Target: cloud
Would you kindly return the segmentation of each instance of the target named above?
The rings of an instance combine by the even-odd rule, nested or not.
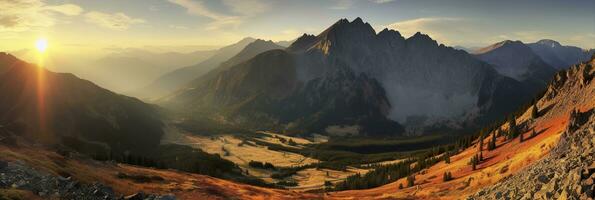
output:
[[[48,6],[47,6],[44,8],[45,10],[57,12],[63,14],[63,15],[72,16],[80,15],[83,11],[84,10],[80,7],[76,5],[72,4],[62,4],[64,5]]]
[[[213,21],[206,26],[205,30],[217,30],[226,27],[237,27],[243,21],[237,16],[231,16],[223,14],[213,11],[206,7],[202,1],[182,0],[167,0],[170,2],[186,9],[188,14],[198,16],[206,17],[213,20]]]
[[[10,31],[17,32],[26,31],[35,28],[41,28],[53,26],[56,22],[56,18],[58,15],[73,16],[81,14],[83,10],[82,8],[74,4],[47,5],[41,0],[0,0],[0,8],[2,8],[0,15],[0,31]]]
[[[86,21],[90,23],[95,24],[107,28],[115,30],[124,30],[128,29],[131,25],[145,23],[146,21],[142,19],[138,18],[133,18],[123,13],[116,13],[112,14],[94,11],[92,11],[85,14]]]
[[[174,29],[183,30],[185,30],[190,29],[188,27],[179,25],[170,25],[167,27]]]
[[[430,35],[434,39],[441,43],[455,43],[459,42],[460,37],[452,37],[456,35],[475,34],[477,32],[471,28],[474,21],[461,18],[437,17],[432,17],[428,18],[420,18],[393,23],[385,26],[385,28],[393,29],[398,31],[407,38],[417,32],[421,32]]]
[[[330,9],[337,10],[345,10],[350,8],[354,5],[354,1],[352,0],[332,0],[333,3],[334,1],[334,5],[330,7]]]
[[[271,7],[271,2],[265,2],[262,0],[223,0],[223,3],[230,8],[235,13],[246,16],[250,16],[262,13],[267,11],[272,8]]]
[[[392,2],[395,0],[369,0],[369,1],[380,4]]]
[[[228,17],[224,15],[210,10],[204,5],[202,1],[182,0],[167,0],[172,3],[180,6],[186,9],[188,14],[199,16],[203,16],[215,20]]]
[[[182,0],[167,0],[170,2],[186,9],[188,14],[192,15],[205,17],[210,19],[213,21],[206,25],[205,30],[219,30],[225,28],[237,28],[243,21],[243,19],[262,13],[270,9],[271,2],[265,2],[262,0],[222,0],[222,2],[234,15],[225,14],[209,9],[204,1]]]

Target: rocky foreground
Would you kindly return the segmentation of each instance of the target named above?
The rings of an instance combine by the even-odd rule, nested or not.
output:
[[[86,184],[81,183],[68,177],[57,176],[36,170],[28,166],[21,162],[8,162],[0,161],[0,189],[9,188],[30,191],[39,196],[45,199],[52,199],[56,198],[63,199],[92,200],[174,200],[177,198],[172,195],[159,195],[145,194],[141,192],[127,196],[117,196],[111,188],[100,183]]]
[[[492,186],[487,187],[467,198],[470,199],[582,199],[594,199],[595,182],[595,109],[583,113],[572,112],[571,116],[570,123],[567,129],[562,135],[559,144],[548,156],[518,173],[503,180]]]

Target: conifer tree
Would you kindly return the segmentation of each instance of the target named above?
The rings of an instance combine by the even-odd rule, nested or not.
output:
[[[509,134],[508,132],[509,138],[516,138],[518,136],[518,132],[516,122],[516,120],[514,116],[513,116],[509,119],[508,123],[509,129]]]
[[[411,175],[407,177],[407,187],[412,187],[414,185],[415,179],[415,175]]]
[[[525,134],[521,133],[520,136],[520,142],[524,142],[524,140],[523,135]]]

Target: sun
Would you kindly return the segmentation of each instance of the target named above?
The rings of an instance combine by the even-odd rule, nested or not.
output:
[[[48,41],[44,38],[40,38],[39,40],[38,38],[35,44],[36,48],[39,52],[45,52],[48,47]]]

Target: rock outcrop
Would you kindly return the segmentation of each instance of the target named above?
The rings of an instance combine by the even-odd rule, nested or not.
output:
[[[595,179],[595,110],[591,110],[584,113],[577,112],[573,112],[567,129],[562,135],[559,143],[552,151],[549,155],[531,166],[502,181],[483,189],[467,199],[581,199],[594,199],[595,186],[593,183]]]
[[[173,195],[169,194],[164,195],[152,194],[146,194],[142,192],[137,193],[126,196],[116,194],[111,187],[105,185],[100,183],[85,184],[68,177],[57,176],[37,170],[21,162],[8,162],[0,161],[6,164],[3,168],[0,165],[0,189],[5,189],[9,188],[30,191],[36,195],[44,199],[76,199],[99,200],[113,200],[130,199],[153,200],[173,200],[177,198]]]

